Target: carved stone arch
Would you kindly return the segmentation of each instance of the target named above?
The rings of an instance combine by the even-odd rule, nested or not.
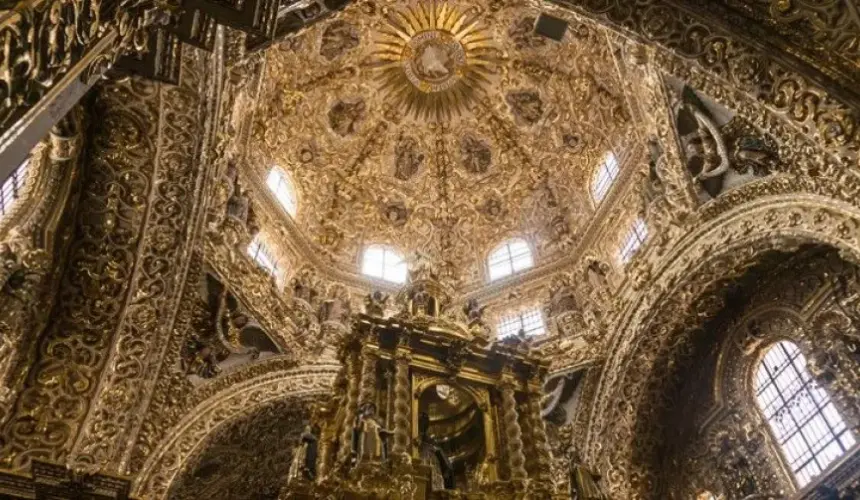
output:
[[[684,340],[676,337],[684,331],[683,325],[696,317],[681,317],[677,311],[690,311],[697,299],[711,292],[717,281],[737,276],[754,265],[767,250],[794,250],[802,243],[820,243],[836,248],[856,263],[860,254],[860,245],[851,231],[838,230],[839,227],[856,227],[860,222],[860,212],[853,206],[820,196],[797,195],[759,198],[718,215],[684,238],[653,267],[636,271],[648,277],[647,284],[629,297],[615,326],[608,330],[616,334],[608,342],[610,353],[597,390],[598,394],[591,416],[592,425],[587,436],[587,457],[605,469],[610,483],[617,482],[614,489],[624,496],[630,484],[628,477],[637,477],[637,472],[630,469],[635,416],[643,402],[642,394],[659,352]]]
[[[210,434],[228,422],[271,402],[287,398],[304,398],[328,394],[339,369],[339,365],[305,365],[296,368],[275,370],[259,374],[259,367],[245,370],[248,378],[219,391],[213,391],[186,414],[184,418],[165,434],[166,438],[150,453],[134,485],[134,496],[151,499],[166,499],[170,487],[179,472],[184,468],[194,452],[200,448]]]

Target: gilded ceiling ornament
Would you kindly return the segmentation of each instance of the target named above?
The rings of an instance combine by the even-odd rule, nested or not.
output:
[[[330,61],[338,58],[359,45],[360,41],[360,36],[358,30],[352,25],[342,20],[337,20],[328,25],[326,29],[323,33],[320,48],[320,54],[326,59]]]
[[[489,31],[477,16],[477,11],[446,2],[427,1],[413,4],[403,9],[391,9],[385,16],[386,23],[379,31],[373,56],[377,67],[380,90],[399,105],[406,113],[424,119],[443,119],[458,114],[478,95],[483,94],[496,73],[501,56]]]
[[[537,91],[515,91],[507,94],[506,100],[510,107],[511,112],[519,123],[530,126],[536,124],[542,117],[544,113],[544,104]]]
[[[328,121],[331,128],[334,132],[343,137],[353,134],[357,130],[359,123],[366,117],[366,104],[364,100],[360,98],[355,99],[341,100],[335,103],[328,112]]]
[[[544,47],[547,43],[547,39],[534,33],[534,29],[536,18],[532,16],[528,16],[519,20],[509,29],[508,34],[513,41],[516,48],[521,50],[524,49],[532,49]]]
[[[389,203],[383,206],[382,213],[384,219],[394,226],[397,227],[404,225],[406,223],[409,213],[405,205],[402,201]]]
[[[467,135],[462,139],[461,144],[462,166],[469,172],[473,174],[484,174],[489,170],[492,160],[492,152],[489,146],[486,142],[471,135]]]
[[[419,143],[414,137],[401,135],[398,140],[395,146],[395,170],[394,175],[397,179],[404,180],[408,180],[414,176],[419,172],[425,161],[426,156],[420,149]]]

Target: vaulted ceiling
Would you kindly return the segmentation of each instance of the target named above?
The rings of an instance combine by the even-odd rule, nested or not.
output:
[[[287,171],[296,186],[299,204],[294,226],[317,253],[348,269],[355,269],[363,246],[376,242],[394,245],[407,255],[419,250],[437,262],[448,276],[470,283],[481,281],[484,257],[496,244],[513,235],[524,236],[535,248],[539,265],[564,256],[581,237],[595,210],[589,194],[590,177],[610,149],[620,154],[639,139],[625,101],[618,70],[622,51],[599,26],[573,22],[561,43],[532,32],[540,10],[521,4],[484,0],[475,2],[395,3],[356,2],[335,19],[321,23],[297,37],[269,49],[250,150],[259,181],[273,165]]]

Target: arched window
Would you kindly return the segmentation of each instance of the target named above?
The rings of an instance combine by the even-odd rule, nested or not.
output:
[[[786,460],[801,487],[806,485],[855,444],[855,438],[832,403],[828,395],[811,376],[806,366],[805,357],[794,343],[783,340],[770,347],[758,367],[755,377],[756,400],[784,454]]]
[[[523,332],[525,336],[536,336],[546,334],[546,329],[542,312],[539,308],[533,308],[502,317],[497,326],[497,337],[500,339]]]
[[[503,243],[492,251],[488,258],[488,262],[489,280],[491,281],[514,274],[525,269],[532,268],[534,264],[531,251],[527,243],[523,239],[514,238]]]
[[[260,267],[264,269],[277,279],[279,280],[281,275],[277,259],[273,254],[268,246],[260,239],[259,235],[257,235],[248,247],[248,254]]]
[[[592,198],[595,204],[599,204],[605,197],[618,175],[619,171],[618,159],[614,153],[611,151],[606,154],[602,163],[597,169],[592,180],[591,189]]]
[[[366,248],[363,255],[362,266],[362,273],[368,276],[378,278],[395,283],[405,283],[407,276],[407,265],[402,256],[397,251],[390,247],[378,245],[374,245]]]
[[[701,492],[697,495],[696,500],[718,500],[717,496],[712,493],[712,492],[706,490]]]
[[[646,240],[648,235],[648,229],[645,221],[641,218],[637,218],[630,228],[619,251],[619,259],[624,264],[628,263]]]
[[[28,158],[15,169],[7,179],[5,179],[0,187],[0,220],[2,220],[11,210],[17,201],[21,196],[27,177],[30,160]]]
[[[267,180],[267,185],[285,210],[291,217],[295,217],[297,212],[297,200],[294,187],[288,175],[280,169],[276,167],[270,170]]]

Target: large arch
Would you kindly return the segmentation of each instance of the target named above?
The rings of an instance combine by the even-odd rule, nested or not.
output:
[[[273,401],[295,398],[303,399],[328,393],[340,368],[337,364],[302,365],[296,368],[276,370],[250,378],[211,395],[188,412],[186,416],[168,432],[166,437],[148,457],[133,486],[133,494],[138,497],[152,499],[165,499],[171,484],[193,454],[216,429]]]
[[[628,298],[628,304],[612,331],[617,332],[608,342],[610,355],[605,365],[591,417],[594,426],[588,431],[586,448],[588,457],[607,471],[607,476],[615,491],[629,491],[631,483],[645,483],[648,479],[633,469],[632,455],[635,418],[642,408],[644,392],[661,352],[677,347],[685,341],[681,332],[693,330],[708,311],[696,310],[696,302],[708,294],[719,281],[737,277],[756,263],[767,250],[793,250],[803,243],[818,243],[837,248],[849,261],[860,262],[860,249],[856,228],[860,227],[860,210],[848,203],[819,195],[796,193],[791,195],[763,196],[738,205],[716,216],[682,238],[658,262],[639,271],[649,276],[648,286],[643,286]],[[637,440],[635,446],[643,446],[642,440]]]

